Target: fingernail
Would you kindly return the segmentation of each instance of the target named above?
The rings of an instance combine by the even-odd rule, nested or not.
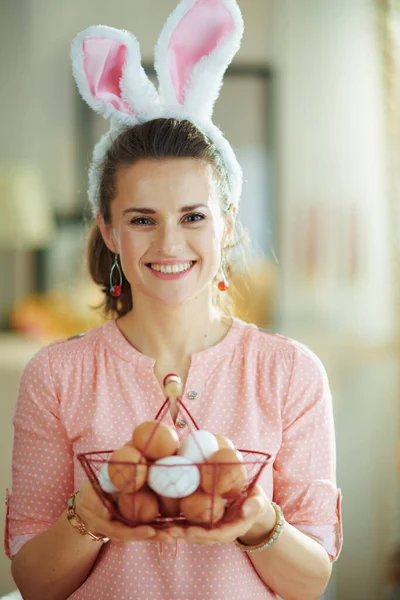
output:
[[[149,531],[147,534],[147,538],[150,538],[155,536],[156,534],[156,532],[152,530],[153,531]]]

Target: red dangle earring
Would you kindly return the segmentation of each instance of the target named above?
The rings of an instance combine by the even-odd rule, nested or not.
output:
[[[115,254],[114,261],[110,271],[110,292],[111,296],[116,297],[120,297],[122,293],[122,273],[121,268],[118,262],[118,254]],[[113,285],[113,273],[115,269],[117,269],[119,277],[119,284],[117,285]]]
[[[229,284],[227,280],[226,271],[226,261],[224,253],[222,253],[220,270],[219,273],[219,277],[221,278],[218,282],[218,289],[221,291],[227,291],[229,287]]]

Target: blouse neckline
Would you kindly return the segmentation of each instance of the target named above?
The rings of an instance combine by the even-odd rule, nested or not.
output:
[[[101,328],[104,339],[113,350],[119,357],[128,362],[139,362],[150,367],[154,367],[156,360],[152,357],[143,354],[130,343],[119,328],[115,319],[105,322]],[[203,361],[212,362],[221,358],[237,345],[236,344],[245,328],[248,324],[233,316],[231,326],[223,339],[216,344],[191,355],[192,364]]]

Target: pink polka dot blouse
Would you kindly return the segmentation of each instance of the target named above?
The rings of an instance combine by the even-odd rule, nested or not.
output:
[[[341,549],[340,491],[335,483],[335,442],[331,394],[325,369],[313,352],[298,342],[262,330],[235,318],[231,328],[221,343],[193,355],[183,398],[200,428],[228,436],[238,448],[263,451],[272,454],[272,459],[259,480],[269,497],[280,505],[288,522],[318,540],[335,561]],[[24,369],[13,417],[14,437],[12,468],[12,489],[8,496],[5,546],[9,557],[14,556],[26,541],[47,529],[65,509],[68,498],[86,476],[77,458],[78,453],[119,448],[130,439],[134,427],[142,421],[154,418],[165,398],[153,371],[155,360],[138,352],[124,337],[115,321],[110,321],[80,337],[51,344],[37,353]],[[264,600],[278,597],[258,576],[247,554],[233,543],[208,546],[197,545],[178,540],[176,549],[166,546],[161,553],[158,544],[149,542],[104,545],[92,571],[82,586],[69,597],[75,600],[123,599],[148,600]],[[168,421],[182,439],[188,432],[187,427],[175,426],[169,413]]]

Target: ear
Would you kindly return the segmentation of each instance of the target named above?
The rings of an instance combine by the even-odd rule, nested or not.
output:
[[[134,124],[142,118],[144,114],[151,115],[158,113],[159,101],[157,92],[145,73],[141,64],[139,45],[135,37],[128,32],[104,26],[94,26],[88,28],[76,36],[71,45],[71,55],[73,74],[80,93],[90,107],[105,118],[111,118],[119,124]]]
[[[112,227],[110,223],[105,223],[103,218],[99,210],[96,214],[96,222],[98,226],[104,242],[107,247],[112,253],[117,254],[119,253],[119,249],[112,232]]]
[[[215,101],[219,93],[224,73],[239,48],[243,32],[243,20],[236,0],[182,0],[168,19],[160,35],[155,51],[155,68],[159,79],[161,101],[170,111],[181,110],[202,120],[211,118]]]

